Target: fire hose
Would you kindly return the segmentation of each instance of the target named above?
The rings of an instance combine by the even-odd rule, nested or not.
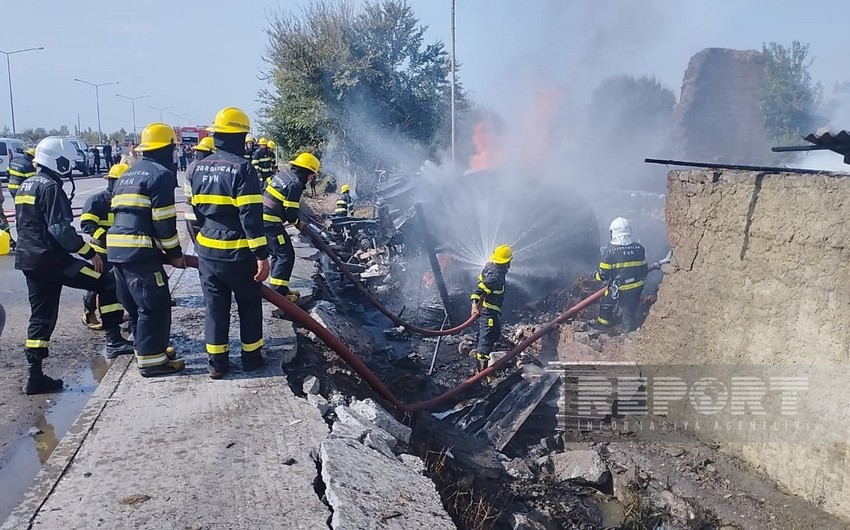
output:
[[[477,314],[471,316],[468,320],[457,326],[449,329],[433,330],[425,329],[403,320],[388,309],[370,293],[323,239],[305,223],[301,223],[300,228],[301,232],[309,237],[317,247],[327,255],[339,269],[354,285],[363,296],[380,312],[393,322],[396,326],[401,326],[413,333],[424,336],[433,337],[454,335],[469,327],[477,318]]]
[[[357,355],[352,352],[343,342],[315,320],[310,315],[287,298],[262,284],[263,297],[281,310],[295,322],[312,332],[340,356],[368,385],[397,409],[405,413],[432,410],[474,386],[478,381],[491,375],[505,367],[520,353],[547,333],[604,295],[607,287],[602,288],[562,313],[556,318],[543,326],[512,349],[503,357],[486,369],[476,374],[457,386],[431,399],[413,404],[402,403],[394,395]],[[198,268],[198,258],[194,256],[185,256],[186,266]]]

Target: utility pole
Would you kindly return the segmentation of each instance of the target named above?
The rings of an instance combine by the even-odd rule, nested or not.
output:
[[[137,128],[136,123],[135,104],[135,100],[140,99],[147,98],[151,95],[145,95],[141,96],[131,97],[124,95],[118,94],[114,94],[117,96],[131,101],[132,109],[133,143],[138,144]]]
[[[119,82],[117,81],[102,83],[94,83],[77,78],[74,78],[74,81],[80,82],[94,87],[96,92],[96,107],[97,113],[98,131],[99,135],[98,138],[100,143],[103,143],[103,135],[102,131],[99,103],[99,88],[102,86],[106,86],[114,84],[119,84]]]
[[[163,111],[164,111],[175,108],[172,106],[164,107],[160,107],[150,106],[149,104],[148,108],[159,111],[159,120],[160,122],[164,122],[163,117]]]
[[[456,82],[456,51],[455,28],[455,11],[456,0],[451,0],[451,90],[451,100],[450,104],[451,110],[451,154],[453,170],[455,169],[456,161],[456,113],[455,104]]]
[[[10,56],[14,54],[30,51],[34,51],[43,50],[43,47],[37,47],[33,48],[29,48],[11,51],[7,52],[0,49],[0,53],[6,54],[7,69],[9,88],[9,93],[11,112],[11,119],[13,136],[16,136],[16,127],[14,110],[13,95],[11,71]]]

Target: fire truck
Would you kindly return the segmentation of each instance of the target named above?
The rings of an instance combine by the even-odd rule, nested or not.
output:
[[[175,132],[178,139],[181,143],[194,146],[198,144],[201,139],[210,135],[206,126],[192,126],[188,127],[175,127]]]

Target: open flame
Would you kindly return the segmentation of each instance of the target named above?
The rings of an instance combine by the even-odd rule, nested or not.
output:
[[[499,165],[503,154],[500,148],[500,141],[492,127],[485,119],[476,123],[473,132],[473,143],[476,153],[469,159],[469,169],[472,171],[479,171],[491,168]]]
[[[441,271],[444,275],[448,269],[454,263],[454,259],[448,254],[442,253],[438,253],[437,258]],[[435,279],[434,275],[432,271],[427,271],[423,276],[423,281],[428,288],[432,287],[435,283]]]

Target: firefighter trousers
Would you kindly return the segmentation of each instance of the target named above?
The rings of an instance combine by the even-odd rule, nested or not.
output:
[[[106,328],[119,326],[123,318],[124,309],[118,301],[114,277],[109,273],[97,273],[89,263],[79,259],[73,259],[69,265],[58,272],[54,269],[24,270],[26,280],[31,311],[26,343],[26,357],[29,362],[39,361],[47,357],[50,338],[57,322],[61,292],[63,286],[92,291],[99,296],[101,318]]]
[[[169,345],[171,321],[171,301],[168,278],[160,261],[146,260],[138,262],[117,264],[113,265],[118,287],[119,296],[129,315],[130,328],[133,335],[136,359],[139,369],[162,365],[168,362],[166,351]]]
[[[622,315],[622,328],[624,332],[631,332],[637,328],[637,321],[640,298],[642,291],[642,287],[626,290],[619,290],[614,299],[614,290],[608,289],[601,300],[599,314],[597,321],[604,326],[609,326],[612,324],[615,311],[619,304]]]
[[[263,346],[262,311],[262,298],[261,283],[254,280],[257,270],[256,261],[243,261],[231,262],[217,261],[199,258],[199,267],[204,298],[206,307],[205,318],[205,336],[207,352],[212,358],[222,354],[226,360],[229,349],[229,336],[231,301],[233,295],[237,305],[240,323],[241,350],[244,354],[258,351]]]
[[[274,290],[284,295],[289,292],[289,285],[295,261],[295,253],[291,238],[284,229],[283,233],[277,234],[267,233],[268,248],[269,250],[271,271],[269,279],[269,283]]]
[[[87,291],[83,298],[83,305],[86,313],[94,313],[97,309],[98,303],[97,292],[95,291]],[[108,263],[104,254],[100,254],[105,270],[104,274],[113,275],[111,267]]]
[[[477,321],[478,325],[478,329],[477,346],[476,351],[485,356],[489,357],[501,335],[501,328],[500,315],[498,312],[482,311]]]

